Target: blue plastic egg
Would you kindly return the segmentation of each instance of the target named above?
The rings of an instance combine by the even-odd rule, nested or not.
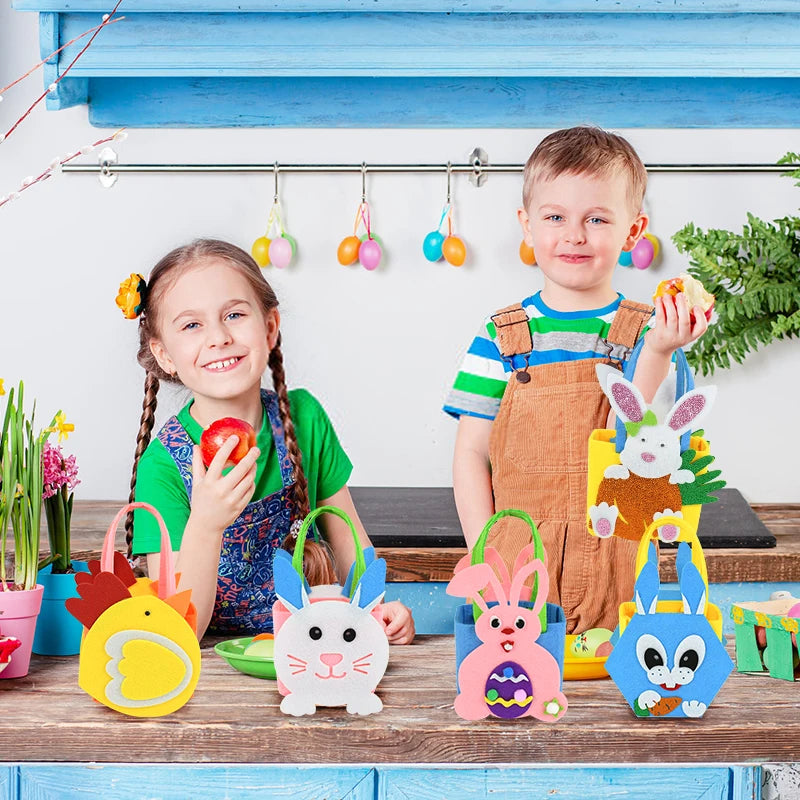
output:
[[[632,256],[630,251],[622,251],[619,256],[618,263],[622,266],[628,267],[632,266]]]
[[[437,229],[427,234],[423,242],[422,250],[426,259],[431,262],[435,262],[441,259],[443,255],[442,248],[445,237]]]

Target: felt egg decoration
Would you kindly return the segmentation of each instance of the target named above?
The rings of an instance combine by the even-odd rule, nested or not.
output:
[[[380,262],[382,255],[382,250],[380,245],[376,239],[373,237],[361,242],[358,252],[358,258],[362,266],[369,271],[376,269]]]
[[[505,661],[492,670],[486,683],[485,692],[485,701],[492,715],[505,719],[512,719],[523,715],[533,701],[533,688],[531,680],[519,664],[512,661]]]
[[[352,235],[343,239],[340,244],[337,251],[337,259],[341,265],[346,266],[353,264],[358,257],[361,242],[358,237]]]
[[[527,265],[532,266],[536,264],[534,249],[523,240],[520,245],[519,250],[519,256],[522,262]]]
[[[632,266],[632,256],[630,251],[625,251],[623,250],[620,254],[618,262],[621,266],[628,267]]]
[[[631,259],[634,266],[639,269],[647,269],[652,263],[654,259],[655,249],[651,241],[644,236],[634,247],[631,251]]]
[[[283,235],[280,237],[273,239],[269,247],[268,253],[270,262],[276,267],[281,269],[287,267],[291,260],[293,253],[291,242]]]
[[[452,235],[445,238],[442,247],[442,252],[446,260],[453,266],[462,266],[466,257],[466,248],[463,241],[458,237]]]
[[[258,237],[253,243],[251,250],[252,257],[260,267],[265,267],[270,264],[269,247],[270,249],[271,240],[266,237]]]
[[[436,230],[427,234],[423,242],[422,248],[424,257],[431,262],[435,262],[441,259],[443,255],[442,248],[444,241],[444,237],[440,231]]]

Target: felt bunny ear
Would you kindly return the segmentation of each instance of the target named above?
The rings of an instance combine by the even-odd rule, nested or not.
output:
[[[275,553],[273,567],[275,592],[279,599],[290,612],[294,613],[303,607],[309,605],[308,595],[306,589],[306,583],[293,567],[291,554],[279,548]]]
[[[487,605],[480,593],[486,586],[491,586],[499,602],[506,602],[506,595],[497,578],[493,569],[489,564],[482,563],[467,567],[457,572],[447,585],[446,592],[451,595],[458,597],[471,598],[484,611],[489,610]]]
[[[676,573],[679,577],[681,575],[684,567],[689,563],[691,563],[691,558],[692,554],[691,547],[687,542],[681,542],[678,547],[678,551],[676,557]]]
[[[683,609],[685,614],[703,615],[705,611],[707,595],[706,586],[697,567],[691,561],[683,567],[679,575],[680,590],[683,602]]]
[[[342,596],[350,598],[353,592],[352,585],[356,564],[355,560],[350,569],[342,591]],[[375,548],[371,546],[364,549],[363,552],[365,564],[367,566],[371,563],[376,560]]]
[[[615,370],[615,374],[609,375],[605,392],[609,399],[611,405],[618,417],[627,422],[641,423],[648,408],[643,397],[638,389],[629,381],[623,377]]]
[[[715,386],[707,386],[687,392],[676,402],[668,414],[666,420],[666,425],[678,434],[682,434],[697,426],[698,422],[709,410],[715,398],[717,390]]]
[[[652,401],[649,406],[655,413],[658,420],[662,420],[666,418],[675,401],[676,395],[677,372],[671,369],[660,385]]]
[[[659,578],[658,569],[655,562],[649,559],[641,570],[635,584],[634,593],[637,612],[642,615],[655,613],[660,583]],[[650,547],[654,549],[654,547],[651,543]]]
[[[372,559],[358,583],[350,603],[369,611],[382,600],[385,592],[386,572],[386,563],[384,559]]]

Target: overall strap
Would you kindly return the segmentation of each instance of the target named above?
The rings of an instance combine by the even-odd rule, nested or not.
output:
[[[529,317],[520,302],[500,310],[490,317],[497,331],[496,343],[501,355],[505,359],[511,359],[517,355],[526,355],[532,352],[533,343],[529,325]]]
[[[284,488],[294,483],[294,466],[291,460],[286,443],[284,428],[280,413],[278,398],[276,393],[262,388],[261,393],[262,402],[266,411],[268,420],[270,424]]]
[[[654,307],[650,305],[622,299],[609,329],[606,341],[610,349],[608,355],[625,361],[629,356],[644,329],[652,317]]]

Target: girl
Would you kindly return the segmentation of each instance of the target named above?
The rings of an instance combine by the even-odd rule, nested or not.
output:
[[[351,517],[364,547],[371,546],[346,485],[352,468],[320,403],[306,390],[286,391],[276,296],[253,259],[239,247],[217,240],[198,240],[167,254],[154,268],[147,284],[137,274],[122,285],[117,302],[127,318],[139,317],[139,362],[146,370],[144,403],[131,481],[131,499],[155,504],[166,522],[177,558],[181,589],[191,588],[198,615],[198,637],[209,627],[226,632],[252,632],[272,630],[273,552],[283,542],[293,550],[293,528],[316,506],[330,504],[342,508]],[[227,473],[222,470],[239,439],[230,436],[206,469],[197,446],[203,429],[222,416],[247,420],[257,432],[257,445]],[[309,583],[343,582],[355,555],[350,528],[335,515],[322,515],[321,524],[336,565],[334,576],[324,551],[319,551]],[[153,516],[137,512],[127,525],[129,552],[146,553],[150,578],[158,578],[160,533]],[[150,442],[160,381],[186,386],[193,399],[161,428],[156,439]],[[397,601],[384,604],[389,641],[409,644],[415,633],[410,611]],[[261,376],[269,365],[274,391],[261,390]]]

